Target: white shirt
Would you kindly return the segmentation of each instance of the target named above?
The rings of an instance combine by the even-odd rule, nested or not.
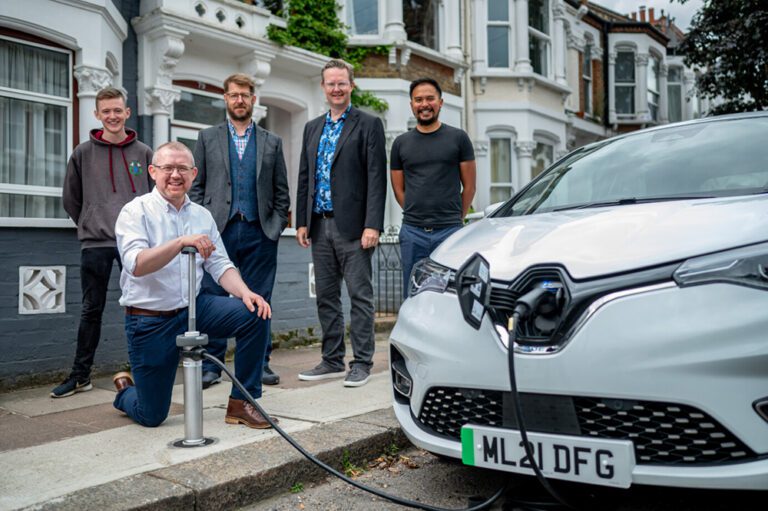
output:
[[[117,219],[115,228],[117,244],[123,266],[120,278],[122,293],[119,303],[123,306],[131,306],[160,311],[188,307],[189,255],[180,253],[163,268],[150,274],[138,277],[134,275],[138,255],[142,250],[154,247],[184,235],[197,234],[206,234],[217,247],[207,260],[196,254],[196,297],[200,290],[204,267],[217,282],[226,270],[234,267],[228,256],[212,216],[209,211],[185,197],[184,205],[179,211],[154,188],[151,192],[134,199],[123,207]]]

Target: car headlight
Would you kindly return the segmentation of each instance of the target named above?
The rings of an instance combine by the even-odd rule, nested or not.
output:
[[[745,286],[759,289],[768,290],[768,243],[758,244],[699,257],[687,260],[674,272],[673,277],[677,284],[682,287],[694,285],[714,283],[726,283]]]
[[[452,272],[449,268],[440,265],[429,259],[422,259],[414,265],[409,281],[409,296],[413,296],[425,291],[433,291],[439,293],[443,293],[447,288]]]

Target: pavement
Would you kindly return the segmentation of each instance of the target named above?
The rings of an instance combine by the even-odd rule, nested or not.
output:
[[[203,434],[216,440],[211,446],[188,448],[173,447],[173,442],[184,437],[183,382],[179,369],[169,418],[158,429],[138,426],[111,405],[116,393],[109,376],[93,380],[94,390],[55,400],[48,395],[54,385],[0,394],[0,510],[200,510],[235,509],[286,492],[296,483],[308,484],[326,477],[273,430],[255,430],[239,425],[228,425],[223,421],[231,385],[227,380],[203,391]],[[270,366],[282,377],[280,385],[266,386],[259,403],[271,415],[279,418],[281,427],[312,453],[338,469],[346,463],[377,456],[394,443],[400,445],[406,443],[392,412],[388,365],[388,331],[378,333],[371,380],[361,388],[344,388],[342,379],[302,382],[297,379],[298,372],[314,367],[320,360],[320,345],[274,350]]]

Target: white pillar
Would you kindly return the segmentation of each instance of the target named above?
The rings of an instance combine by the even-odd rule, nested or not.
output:
[[[487,0],[476,0],[471,3],[471,10],[470,23],[466,26],[470,27],[472,68],[474,72],[487,69],[487,22]]]
[[[461,31],[460,26],[460,4],[459,0],[444,0],[444,8],[446,24],[445,29],[441,32],[445,34],[446,46],[445,44],[447,57],[462,61],[464,60],[464,54],[461,43],[460,36]]]
[[[565,45],[566,43],[565,22],[565,9],[561,1],[557,1],[553,7],[554,17],[554,36],[552,40],[554,55],[554,77],[556,82],[567,86]]]
[[[384,33],[384,38],[392,43],[403,43],[408,39],[404,27],[402,2],[398,0],[390,0],[385,2],[386,8],[386,17]]]
[[[667,87],[668,67],[666,63],[660,63],[659,70],[659,97],[658,110],[659,108],[658,117],[658,122],[664,124],[669,123],[668,108],[668,91]]]
[[[608,118],[610,124],[615,124],[617,120],[615,100],[615,73],[616,53],[612,52],[609,54],[608,65],[608,84],[609,88],[608,95]]]
[[[155,87],[147,91],[147,96],[146,101],[149,107],[149,111],[153,117],[153,147],[156,148],[170,140],[170,119],[174,102],[180,100],[180,91],[171,88],[161,87]]]
[[[113,77],[109,71],[105,69],[92,66],[83,65],[79,65],[74,68],[74,75],[78,82],[78,97],[79,107],[78,111],[79,117],[79,140],[75,142],[79,143],[88,139],[90,129],[99,128],[102,126],[93,114],[96,108],[95,98],[99,90],[111,85]]]
[[[515,24],[514,31],[516,35],[515,72],[532,72],[533,70],[530,60],[529,49],[528,20],[528,0],[515,0]]]
[[[635,112],[637,120],[644,121],[650,121],[650,116],[647,97],[648,96],[647,77],[649,58],[649,54],[636,54],[635,59],[637,74],[636,81]]]
[[[536,141],[520,141],[515,144],[517,153],[518,165],[518,173],[516,181],[516,190],[520,190],[524,186],[531,180],[532,154],[536,145]]]

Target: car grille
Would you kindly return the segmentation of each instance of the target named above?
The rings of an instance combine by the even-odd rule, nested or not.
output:
[[[535,432],[579,435],[599,438],[632,440],[637,462],[649,464],[689,464],[740,461],[756,457],[754,453],[718,422],[707,414],[693,407],[671,403],[531,394],[521,394],[521,404],[528,429]],[[424,428],[433,433],[459,441],[461,427],[466,424],[482,425],[503,428],[516,428],[510,392],[459,388],[438,387],[430,389],[425,398],[418,420]]]

